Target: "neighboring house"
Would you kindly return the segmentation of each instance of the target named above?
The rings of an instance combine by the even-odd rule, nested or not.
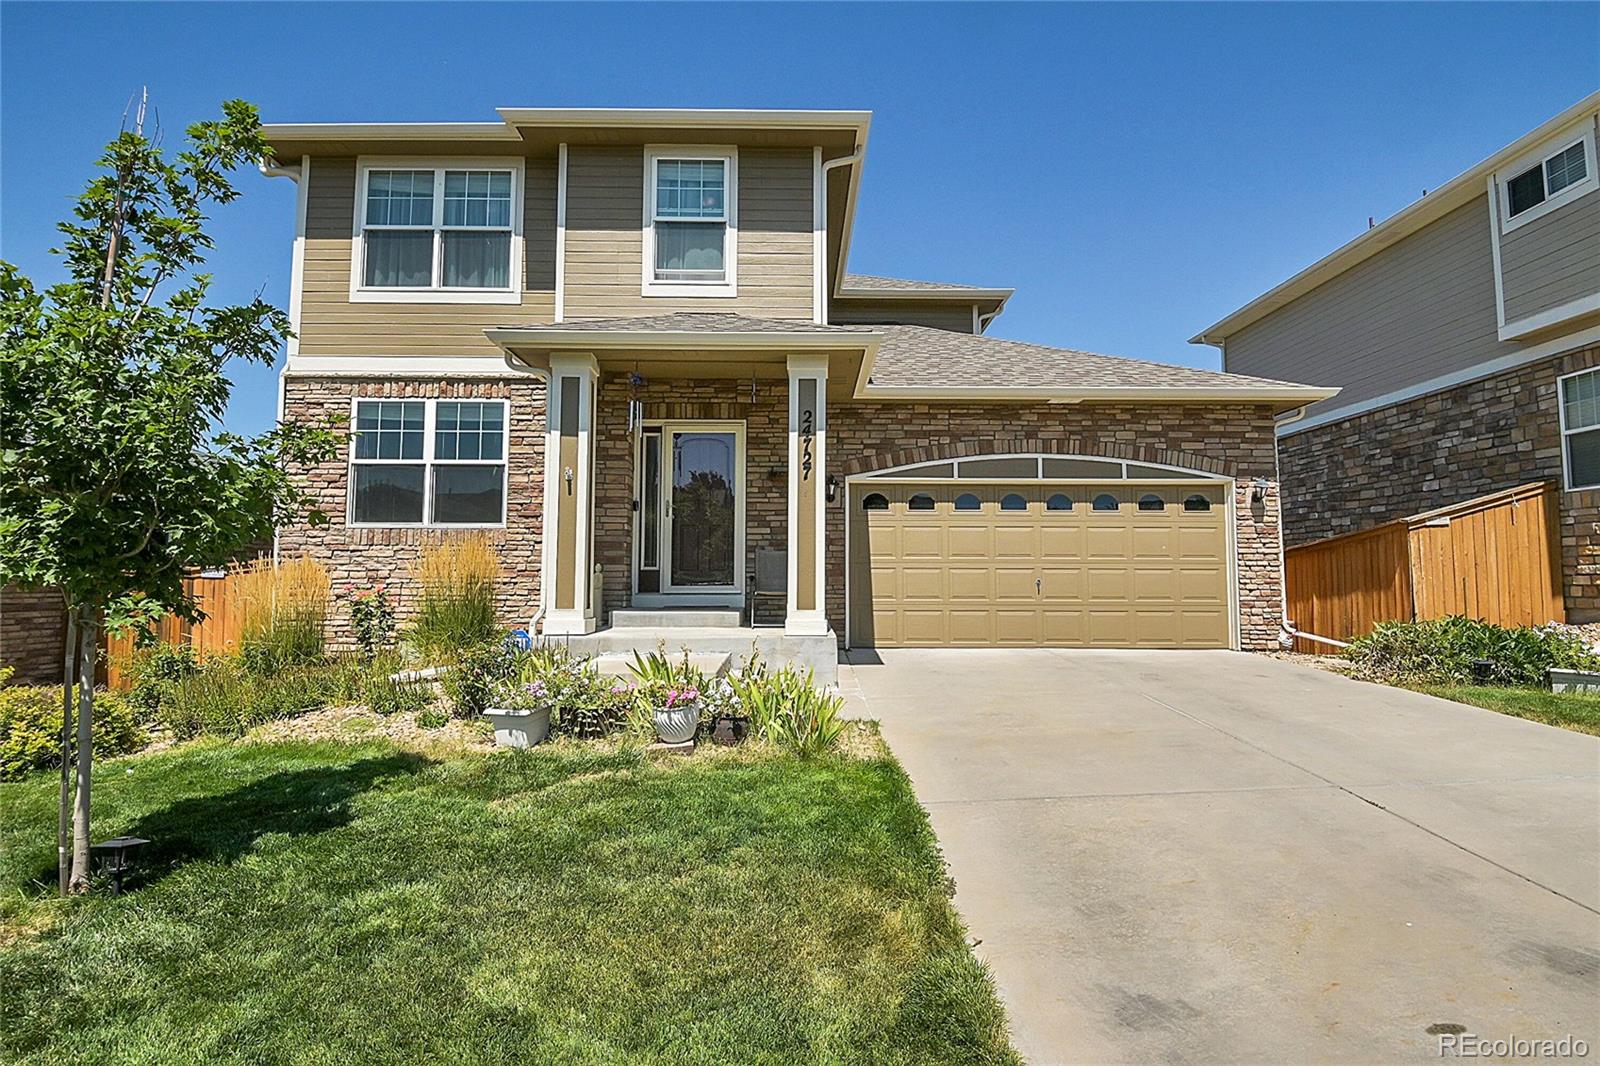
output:
[[[1562,571],[1568,617],[1575,622],[1600,618],[1600,202],[1596,147],[1600,93],[1595,93],[1198,335],[1192,342],[1219,346],[1227,372],[1323,382],[1342,391],[1280,427],[1279,460],[1283,478],[1285,539],[1291,545],[1362,528],[1534,480],[1559,481]]]
[[[269,125],[276,161],[263,169],[299,183],[291,345],[281,385],[285,419],[350,418],[355,444],[305,476],[332,524],[281,529],[279,554],[313,553],[335,571],[336,585],[400,582],[426,542],[462,530],[487,530],[502,555],[504,619],[601,650],[654,632],[634,628],[668,608],[722,609],[667,617],[720,623],[749,607],[757,570],[776,575],[778,629],[729,632],[730,651],[747,650],[752,631],[780,655],[833,664],[835,645],[1063,645],[1266,648],[1275,644],[1282,608],[1273,418],[1334,391],[984,337],[1012,291],[846,274],[870,116],[868,112],[503,109],[496,123]]]

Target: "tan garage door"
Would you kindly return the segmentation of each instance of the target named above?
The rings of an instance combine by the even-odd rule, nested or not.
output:
[[[850,572],[851,644],[858,646],[982,646],[1227,647],[1230,640],[1225,488],[1217,484],[983,484],[949,481],[917,484],[855,484],[851,492]]]

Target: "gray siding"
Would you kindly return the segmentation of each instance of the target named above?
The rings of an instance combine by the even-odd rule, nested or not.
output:
[[[1501,236],[1501,263],[1505,313],[1507,324],[1600,291],[1600,192],[1591,191]]]
[[[642,296],[644,159],[642,146],[623,147],[572,147],[568,155],[565,314],[568,320],[697,311],[740,313],[759,317],[813,319],[813,156],[810,149],[740,149],[738,164],[738,296],[731,298],[670,298]]]
[[[526,159],[526,186],[524,200],[525,276],[521,306],[469,304],[352,303],[349,297],[355,198],[356,159],[352,158],[313,158],[308,179],[305,257],[299,351],[307,355],[493,355],[500,351],[483,336],[483,328],[514,322],[541,323],[553,321],[554,295],[556,168],[554,159]]]
[[[1337,409],[1521,350],[1517,344],[1498,341],[1488,198],[1483,195],[1336,277],[1227,339],[1225,368],[1232,372],[1343,388],[1339,396],[1313,409],[1318,412]]]
[[[871,300],[851,299],[832,302],[829,311],[829,322],[836,324],[899,324],[924,326],[969,334],[973,332],[973,305],[969,303],[916,300],[875,299]]]

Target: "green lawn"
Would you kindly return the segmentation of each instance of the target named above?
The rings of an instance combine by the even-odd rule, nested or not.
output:
[[[1481,707],[1502,713],[1576,731],[1600,735],[1600,695],[1577,693],[1555,693],[1537,688],[1456,685],[1452,686],[1423,686],[1420,690],[1436,696]]]
[[[900,767],[888,756],[801,761],[743,750],[650,762],[635,752],[556,747],[530,753],[420,755],[379,740],[199,744],[101,765],[94,795],[97,838],[127,832],[154,840],[144,876],[123,898],[100,894],[64,906],[52,901],[55,778],[43,774],[0,789],[0,1062],[917,1063],[1015,1062],[990,978],[966,947],[935,840]]]

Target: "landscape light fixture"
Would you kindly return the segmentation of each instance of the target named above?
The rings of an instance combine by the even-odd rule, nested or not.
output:
[[[133,867],[135,854],[142,846],[150,842],[146,839],[122,835],[90,846],[91,855],[98,870],[111,874],[114,880],[114,894],[121,895],[124,877]]]

